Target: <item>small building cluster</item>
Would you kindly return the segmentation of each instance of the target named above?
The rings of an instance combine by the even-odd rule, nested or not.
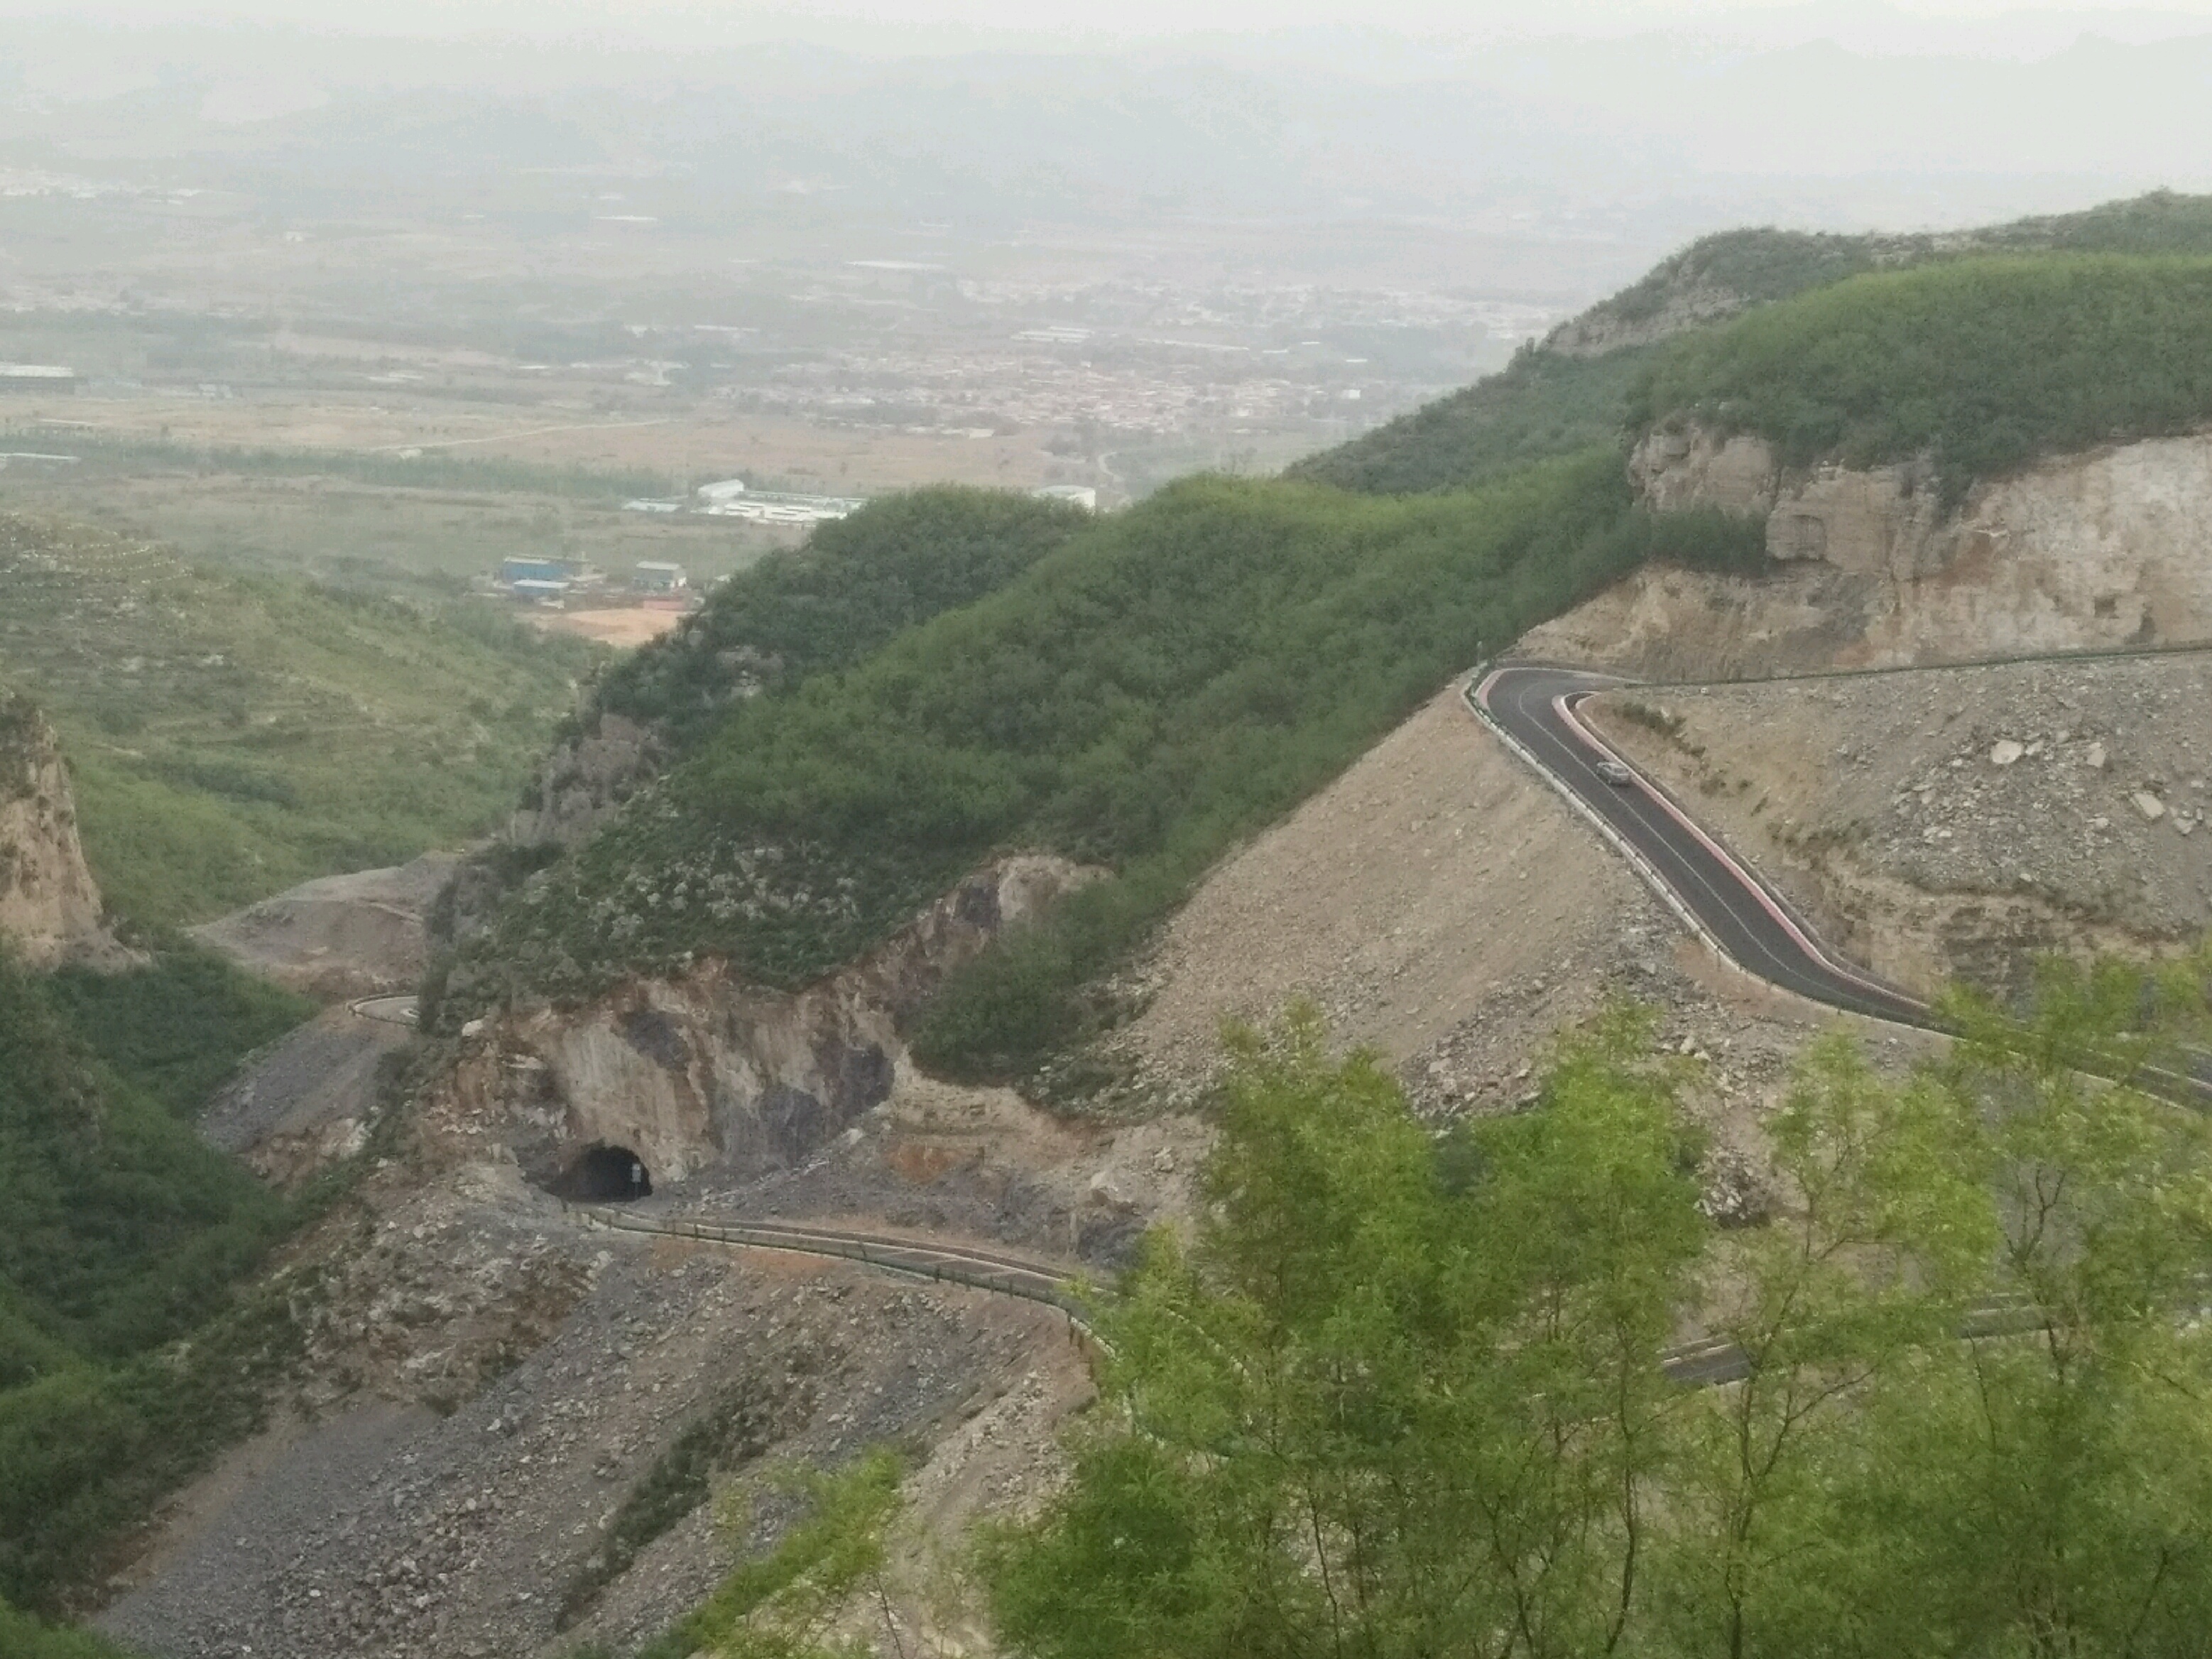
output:
[[[623,502],[623,511],[659,514],[691,513],[703,516],[734,519],[757,523],[802,526],[842,519],[865,504],[860,499],[752,490],[742,480],[732,478],[701,484],[689,499],[637,498]]]
[[[502,560],[495,580],[497,586],[514,599],[526,602],[557,606],[579,590],[595,590],[605,586],[605,575],[585,562],[555,557],[514,556]]]
[[[571,599],[595,597],[603,604],[639,603],[649,608],[689,609],[698,602],[687,570],[680,564],[662,561],[641,561],[635,565],[625,592],[610,592],[607,574],[583,561],[552,556],[517,556],[503,559],[493,580],[495,590],[520,603],[563,609]]]
[[[7,362],[0,362],[0,392],[76,394],[80,386],[80,378],[76,370],[69,366]]]
[[[1097,511],[1097,492],[1095,487],[1065,483],[1044,485],[1035,489],[1030,493],[1036,498],[1067,503],[1094,513]]]

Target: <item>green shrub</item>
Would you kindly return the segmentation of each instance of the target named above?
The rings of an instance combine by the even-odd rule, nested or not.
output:
[[[301,1339],[288,1285],[257,1290],[200,1328],[190,1342],[112,1364],[76,1363],[0,1393],[0,1596],[33,1607],[51,1608],[67,1592],[96,1583],[112,1566],[109,1547],[143,1521],[166,1495],[206,1468],[220,1450],[262,1425],[268,1391],[296,1358]]]
[[[661,726],[679,748],[703,730],[732,696],[793,686],[810,675],[855,663],[903,629],[999,588],[1091,523],[1091,515],[1080,508],[1001,490],[941,485],[880,498],[845,520],[821,525],[799,550],[767,559],[719,586],[704,609],[673,632],[621,661],[605,676],[593,700],[597,709]]]
[[[195,1117],[245,1054],[279,1037],[314,1013],[313,1002],[240,970],[220,957],[180,936],[163,934],[149,964],[118,974],[69,967],[47,975],[42,983],[47,1001],[76,1038],[118,1075],[181,1118]]]
[[[1506,369],[1391,421],[1361,437],[1293,463],[1285,477],[1364,493],[1405,494],[1464,489],[1489,482],[1517,467],[1618,441],[1626,427],[1628,395],[1648,356],[1648,349],[1631,348],[1593,357],[1571,356],[1532,345],[1517,353]]]
[[[305,1214],[203,1141],[191,1125],[206,1095],[248,1051],[286,1029],[303,1006],[192,948],[172,945],[143,968],[108,978],[75,970],[37,977],[0,955],[0,1597],[41,1608],[104,1571],[103,1546],[258,1419],[265,1385],[297,1346],[289,1291],[265,1289],[239,1300],[237,1288]]]
[[[4,1601],[0,1601],[0,1654],[9,1659],[126,1659],[124,1650],[89,1630],[50,1626],[9,1607]]]
[[[994,850],[1045,848],[1117,872],[963,975],[921,1036],[933,1062],[966,1074],[1006,1074],[1085,1022],[1077,989],[1144,933],[1221,853],[1319,787],[1462,665],[1624,571],[1639,550],[1618,527],[1628,495],[1618,451],[1605,447],[1466,493],[1390,501],[1274,482],[1195,478],[1085,532],[994,594],[904,633],[850,670],[733,707],[686,763],[575,856],[506,905],[494,930],[456,960],[439,1018],[447,1024],[502,997],[582,994],[629,970],[674,968],[701,953],[727,954],[756,979],[799,985],[868,949]]]
[[[1707,507],[1656,513],[1638,507],[1624,518],[1619,532],[1624,543],[1620,556],[1626,562],[1664,563],[1729,574],[1759,575],[1772,568],[1767,551],[1765,518]]]
[[[1728,432],[1753,432],[1773,442],[1784,463],[1802,465],[1832,456],[1859,467],[1927,455],[1934,461],[1947,501],[1956,502],[1974,479],[2006,473],[2041,455],[2190,430],[2212,417],[2212,332],[2203,324],[2212,302],[2212,260],[2074,255],[1975,259],[1856,278],[1753,313],[1722,330],[1679,340],[1654,361],[1631,401],[1632,417],[1641,425],[1687,415]]]
[[[2209,953],[2150,975],[2120,963],[2045,967],[2028,1024],[1964,995],[1944,1007],[1960,1041],[1906,1076],[1875,1065],[1840,1030],[1808,1048],[1763,1123],[1763,1178],[1789,1197],[1760,1225],[1721,1226],[1705,1214],[1694,1169],[1714,1150],[1692,1126],[1697,1069],[1656,1048],[1650,1015],[1616,1009],[1560,1040],[1528,1110],[1467,1119],[1439,1138],[1373,1053],[1340,1054],[1310,1013],[1231,1038],[1195,1227],[1158,1229],[1097,1321],[1107,1352],[1099,1408],[1068,1442],[1070,1474],[1030,1515],[988,1526],[976,1554],[999,1650],[1038,1659],[1405,1659],[1886,1656],[1917,1659],[2073,1655],[2195,1659],[2212,1627],[2212,1334],[2200,1312],[2212,1261],[2212,1127],[2203,1114],[2118,1082],[2206,1042]]]
[[[9,1218],[0,1232],[0,1276],[54,1333],[93,1352],[120,1357],[167,1340],[207,1316],[285,1224],[285,1206],[244,1170],[201,1140],[186,1119],[102,1063],[72,1035],[37,980],[0,960],[0,1208]],[[204,1054],[189,1059],[186,1070],[209,1063]]]

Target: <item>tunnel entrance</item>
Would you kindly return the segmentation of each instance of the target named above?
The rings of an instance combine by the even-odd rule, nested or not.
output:
[[[556,1195],[574,1200],[599,1202],[628,1200],[648,1196],[653,1190],[650,1175],[641,1158],[627,1147],[600,1143],[591,1146],[572,1160],[552,1186]]]

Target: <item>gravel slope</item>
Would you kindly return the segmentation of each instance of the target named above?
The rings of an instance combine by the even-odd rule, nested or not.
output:
[[[1856,677],[1614,692],[1588,705],[1606,731],[1789,892],[1839,945],[1885,974],[1924,993],[1956,975],[1997,986],[2018,985],[2037,952],[2089,946],[2137,951],[2201,937],[2212,915],[2212,653],[2146,658],[1902,672]]]

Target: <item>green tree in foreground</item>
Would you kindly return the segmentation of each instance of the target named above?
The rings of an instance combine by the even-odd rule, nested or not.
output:
[[[2160,978],[2113,965],[2047,969],[2027,1023],[1960,999],[1952,1056],[1898,1083],[1878,1075],[1841,1036],[1814,1045],[1769,1130],[1780,1216],[1767,1227],[1723,1232],[1698,1214],[1677,1063],[1654,1054],[1638,1016],[1619,1013],[1562,1045],[1536,1109],[1433,1139],[1372,1058],[1332,1059],[1310,1015],[1234,1041],[1207,1221],[1188,1252],[1156,1239],[1101,1329],[1111,1346],[1104,1410],[1076,1445],[1073,1479],[1040,1518],[989,1535],[980,1556],[1002,1638],[1035,1659],[1227,1659],[1228,1655],[1426,1656],[2199,1656],[2212,1652],[2212,1338],[2193,1316],[2212,1268],[2212,1151],[2202,1118],[2160,1097],[2160,1043],[2203,1024],[2209,960]],[[1699,1333],[1720,1358],[1712,1386],[1669,1377],[1667,1345]]]

